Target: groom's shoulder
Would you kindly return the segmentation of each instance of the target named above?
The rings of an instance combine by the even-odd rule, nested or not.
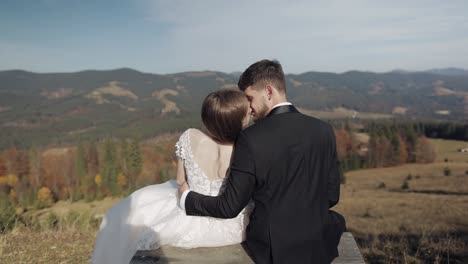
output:
[[[303,114],[300,115],[303,117],[304,121],[303,120],[304,127],[309,127],[309,129],[314,131],[314,133],[316,133],[324,135],[329,135],[333,134],[334,136],[334,131],[333,126],[329,123],[323,120],[319,119],[318,118]]]
[[[329,123],[325,121],[315,117],[307,115],[301,113],[300,115],[306,120],[307,120],[307,123],[324,128],[325,129],[331,129],[332,127]]]
[[[242,130],[240,135],[245,138],[254,138],[260,134],[265,132],[265,126],[263,123],[264,120],[260,120],[262,121],[258,123],[255,123],[246,128]]]
[[[251,131],[254,133],[257,131],[269,130],[273,127],[287,124],[296,123],[307,126],[312,126],[316,128],[320,128],[329,129],[332,127],[329,123],[325,121],[312,116],[308,115],[299,112],[297,113],[283,114],[279,115],[274,118],[266,117],[268,118],[263,119],[259,122],[252,125],[243,131]]]
[[[284,131],[284,129],[277,129],[280,128],[288,128],[292,131],[299,129],[303,131],[308,131],[316,135],[322,135],[327,137],[334,134],[334,130],[331,124],[320,119],[307,115],[300,113],[295,113],[293,114],[284,114],[283,118],[267,118],[257,123],[250,126],[242,131],[243,136],[247,139],[252,139],[252,141],[256,141],[256,139],[265,137],[265,135],[273,133],[283,133],[278,131]]]

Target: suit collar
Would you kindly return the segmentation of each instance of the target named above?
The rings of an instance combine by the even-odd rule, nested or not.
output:
[[[272,116],[273,115],[281,114],[286,113],[299,113],[299,111],[292,105],[282,105],[284,106],[279,106],[272,109],[267,116],[268,117]]]

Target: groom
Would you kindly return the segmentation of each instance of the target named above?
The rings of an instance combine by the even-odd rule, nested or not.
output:
[[[248,98],[255,124],[240,133],[236,142],[226,188],[222,194],[216,197],[206,196],[189,190],[186,183],[180,186],[181,206],[188,215],[209,216],[220,218],[235,218],[252,198],[255,204],[246,233],[246,242],[255,263],[329,263],[338,255],[337,248],[341,235],[345,229],[345,222],[342,216],[330,209],[339,201],[340,185],[340,171],[336,151],[335,138],[333,128],[323,121],[301,114],[292,104],[287,102],[285,79],[281,65],[276,61],[263,60],[255,63],[245,70],[239,80],[238,85]]]

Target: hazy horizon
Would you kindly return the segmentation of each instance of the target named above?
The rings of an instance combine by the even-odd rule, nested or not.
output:
[[[48,71],[44,72],[38,71],[33,71],[26,69],[0,69],[0,72],[11,71],[24,71],[32,73],[41,74],[51,74],[72,73],[76,73],[88,71],[112,71],[125,69],[132,70],[145,74],[167,75],[176,74],[190,72],[219,72],[223,73],[230,74],[242,73],[242,70],[236,71],[226,72],[218,70],[212,69],[190,70],[177,72],[170,72],[166,73],[152,72],[143,71],[138,69],[127,67],[122,67],[113,68],[105,69],[92,69],[92,68],[73,71]],[[370,72],[379,74],[400,71],[411,73],[420,72],[426,72],[434,70],[440,70],[451,69],[464,70],[468,72],[468,69],[463,68],[459,67],[449,67],[445,68],[431,68],[420,70],[410,70],[398,68],[387,71],[376,71],[364,70],[352,69],[340,72],[325,71],[315,70],[310,70],[302,72],[295,73],[289,72],[285,72],[285,74],[289,74],[298,75],[310,72],[318,72],[325,73],[342,74],[353,71],[362,72]]]

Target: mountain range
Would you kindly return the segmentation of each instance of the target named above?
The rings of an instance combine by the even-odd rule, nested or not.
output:
[[[143,73],[132,69],[121,69],[102,71],[90,70],[72,73],[34,73],[21,70],[0,71],[0,150],[13,145],[25,146],[64,143],[95,139],[106,136],[147,138],[163,132],[179,131],[188,127],[200,126],[200,107],[205,96],[212,91],[225,88],[237,88],[238,73],[225,73],[213,71],[189,72],[162,75],[158,74]],[[454,120],[464,122],[468,121],[468,71],[461,69],[449,68],[432,70],[421,72],[411,72],[400,70],[384,73],[353,71],[342,73],[310,72],[286,75],[288,99],[306,113],[324,118],[337,118],[333,113],[345,113],[337,117],[364,118],[385,118]]]

